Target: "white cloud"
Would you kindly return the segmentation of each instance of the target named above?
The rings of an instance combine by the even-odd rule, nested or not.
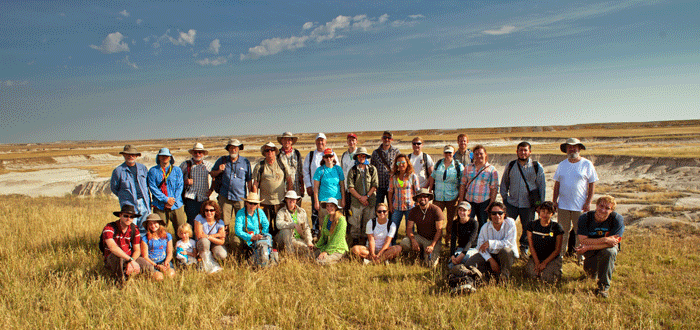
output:
[[[199,60],[194,61],[199,65],[204,66],[210,65],[212,66],[216,66],[227,63],[227,58],[222,56],[221,56],[214,59],[206,58]]]
[[[125,51],[129,52],[129,48],[127,43],[122,41],[125,37],[119,32],[115,32],[108,35],[103,41],[101,46],[90,45],[90,49],[91,48],[101,51],[103,53],[108,54],[120,52]]]
[[[505,25],[500,28],[501,29],[493,30],[487,30],[483,31],[483,33],[491,35],[502,35],[511,33],[517,30],[516,29],[515,27],[510,25]]]
[[[128,13],[126,9],[122,10],[124,11],[119,12],[119,14],[125,17],[129,17],[130,16],[129,11]]]
[[[259,45],[249,48],[247,53],[240,54],[240,60],[252,59],[256,59],[263,56],[273,55],[286,50],[293,50],[306,47],[308,42],[313,41],[319,43],[344,37],[343,32],[373,31],[381,28],[392,27],[396,27],[406,25],[413,25],[416,23],[401,21],[403,20],[390,21],[388,13],[377,17],[372,18],[366,15],[346,16],[340,15],[328,22],[318,25],[314,28],[315,24],[311,22],[304,23],[302,27],[303,31],[312,30],[301,35],[284,38],[276,37],[262,40]]]
[[[414,15],[408,15],[409,18],[414,19],[425,18],[425,16],[421,14],[416,14]]]
[[[124,59],[121,60],[121,62],[126,64],[134,69],[139,69],[139,67],[134,63],[129,61],[129,58],[127,54]]]
[[[220,47],[220,43],[219,39],[214,39],[210,44],[208,49],[211,53],[216,54],[220,53],[219,52]]]
[[[168,37],[170,42],[176,45],[185,46],[188,44],[190,45],[194,45],[196,34],[196,30],[192,29],[190,29],[187,33],[181,32],[179,34],[178,40],[171,37]]]
[[[137,25],[142,25],[140,24],[144,21],[141,19],[137,19],[136,22]]]

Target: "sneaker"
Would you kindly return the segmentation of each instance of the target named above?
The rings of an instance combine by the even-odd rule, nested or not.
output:
[[[608,290],[600,289],[596,289],[595,292],[596,296],[606,299],[609,297],[609,293]]]
[[[456,287],[451,288],[450,292],[453,294],[472,293],[476,291],[476,288],[470,283],[464,283]]]
[[[369,259],[363,258],[363,265],[367,265],[370,264],[371,261]]]
[[[579,256],[578,254],[577,261],[577,265],[579,266],[583,266],[585,258],[585,256],[581,254]]]

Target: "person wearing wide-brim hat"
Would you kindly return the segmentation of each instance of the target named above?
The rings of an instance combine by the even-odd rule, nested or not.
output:
[[[321,233],[318,241],[316,245],[315,255],[317,264],[326,265],[334,264],[340,261],[349,250],[346,240],[346,233],[347,223],[345,218],[342,214],[340,202],[335,198],[331,197],[324,201],[321,205],[327,212],[321,223]]]
[[[299,150],[294,148],[293,146],[297,141],[299,139],[290,132],[284,132],[282,135],[277,137],[277,141],[281,144],[277,157],[288,169],[288,173],[292,182],[292,188],[300,197],[304,197],[306,190],[304,184],[303,167],[304,161]],[[298,201],[297,206],[301,207],[301,200]]]
[[[150,214],[151,202],[147,180],[148,168],[144,165],[135,161],[141,154],[133,145],[125,145],[122,151],[118,153],[124,157],[124,162],[118,166],[113,170],[110,182],[110,190],[118,197],[120,205],[130,204],[136,207],[139,214],[141,214],[140,218],[134,220],[134,224],[139,228],[140,232],[145,233],[145,229],[142,224],[148,214]]]
[[[174,165],[174,159],[172,154],[168,148],[161,148],[156,156],[156,165],[149,169],[147,177],[148,186],[153,198],[153,212],[159,215],[161,219],[165,220],[166,225],[172,222],[174,231],[187,221],[187,218],[183,208],[182,193],[184,187],[182,170],[178,167]]]
[[[307,214],[305,210],[297,205],[298,201],[302,198],[293,190],[288,190],[284,197],[285,203],[279,210],[276,215],[276,225],[279,232],[275,237],[275,241],[282,246],[284,251],[290,254],[294,254],[304,256],[309,256],[313,246],[311,229],[307,219]]]
[[[421,188],[414,197],[416,202],[416,206],[410,210],[407,218],[406,229],[406,236],[400,243],[403,251],[420,258],[425,262],[426,266],[434,268],[438,265],[442,247],[441,238],[445,220],[445,216],[441,209],[430,202],[434,195],[426,188]],[[414,233],[414,224],[417,230]]]
[[[144,259],[148,262],[148,267],[153,279],[158,280],[162,280],[164,276],[171,277],[175,274],[172,263],[173,251],[172,235],[166,231],[166,223],[158,214],[154,213],[147,216],[144,226],[146,227],[146,235],[142,238],[141,245]]]
[[[593,163],[580,155],[580,150],[585,150],[585,146],[577,138],[568,138],[566,142],[560,145],[560,151],[567,153],[567,158],[559,163],[553,178],[555,182],[553,189],[553,197],[552,201],[557,212],[557,220],[564,230],[564,235],[562,241],[564,245],[561,250],[562,257],[567,251],[566,244],[572,253],[574,247],[579,245],[578,235],[573,235],[576,239],[574,244],[569,243],[569,237],[577,228],[579,218],[582,213],[589,211],[595,188],[595,182],[599,180]],[[579,263],[583,262],[582,256],[579,256]]]
[[[134,206],[130,204],[124,204],[119,211],[112,212],[119,220],[107,224],[103,229],[101,239],[104,249],[103,257],[107,270],[119,279],[123,281],[129,276],[138,274],[146,269],[149,265],[145,259],[141,257],[141,237],[137,227],[133,224],[133,220],[141,216]]]
[[[248,249],[248,254],[254,252],[260,242],[266,242],[269,247],[272,243],[272,239],[269,232],[269,228],[270,224],[266,215],[260,210],[259,206],[263,201],[256,192],[250,192],[247,197],[243,199],[246,207],[238,211],[235,222],[235,234],[245,244],[242,248]]]
[[[187,217],[187,222],[194,229],[194,220],[199,213],[203,202],[207,200],[213,191],[210,187],[209,180],[209,174],[213,167],[212,163],[204,159],[208,152],[201,143],[195,143],[193,147],[187,151],[189,151],[191,158],[182,162],[179,166],[183,174],[184,186],[184,194],[183,196],[184,210]]]
[[[274,237],[278,232],[275,221],[276,214],[282,206],[284,202],[284,196],[286,191],[292,189],[292,180],[289,174],[289,169],[276,157],[278,150],[273,142],[268,142],[260,148],[262,154],[265,158],[256,165],[253,174],[254,181],[253,182],[255,189],[265,201],[262,203],[261,208],[270,222],[270,234]]]
[[[359,245],[364,245],[367,239],[365,227],[368,221],[374,217],[376,201],[376,191],[378,187],[378,175],[376,167],[370,164],[371,153],[370,155],[365,147],[359,147],[354,156],[356,164],[348,172],[346,179],[350,199],[345,203],[350,205],[350,214],[348,220],[349,231],[348,242],[350,246]]]
[[[238,211],[244,208],[243,198],[245,198],[248,191],[255,191],[252,180],[252,168],[248,159],[240,155],[239,151],[244,149],[244,145],[239,140],[230,138],[224,147],[230,154],[220,157],[214,164],[210,174],[213,179],[212,185],[218,193],[218,202],[222,210],[224,223],[228,234],[232,219],[235,219]],[[234,241],[232,245],[237,245],[241,242]]]

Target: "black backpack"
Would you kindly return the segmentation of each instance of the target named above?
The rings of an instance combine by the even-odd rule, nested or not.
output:
[[[100,234],[98,246],[103,255],[105,250],[107,248],[103,238],[103,236],[101,232]],[[131,239],[130,241],[133,249],[133,243],[135,239],[135,234],[137,230],[136,226],[132,223],[131,225],[130,223],[131,235]],[[116,231],[119,227],[118,221],[115,221],[110,223],[114,229]]]

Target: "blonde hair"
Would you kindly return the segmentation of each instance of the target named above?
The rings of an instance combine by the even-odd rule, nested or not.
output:
[[[379,203],[377,203],[375,207],[375,212],[376,214],[376,210],[381,206],[385,207],[388,210],[389,209],[388,204],[387,204],[383,202]]]
[[[616,207],[616,202],[614,197],[610,195],[606,195],[601,197],[596,201],[596,206],[603,202],[607,203],[607,204],[612,208],[610,209],[614,211]]]
[[[182,233],[188,233],[190,238],[194,237],[193,236],[193,232],[192,228],[188,223],[184,223],[178,227],[177,233],[180,238],[182,238]]]

